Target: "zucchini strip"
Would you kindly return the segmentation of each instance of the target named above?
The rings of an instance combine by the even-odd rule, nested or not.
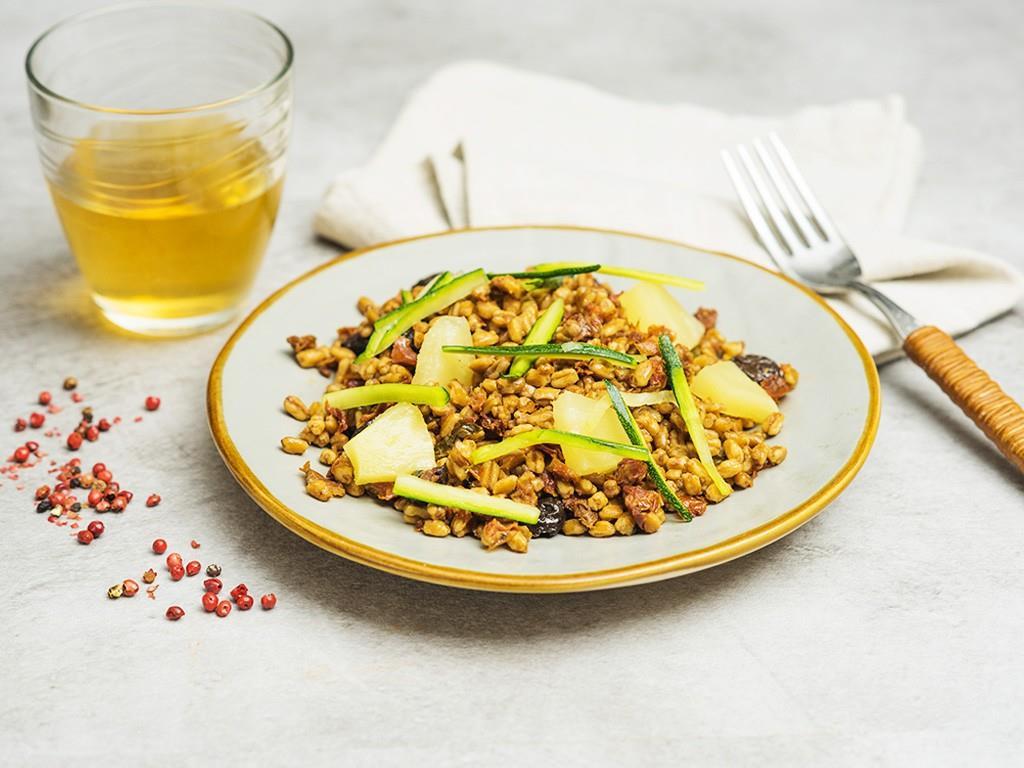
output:
[[[640,361],[634,356],[604,347],[576,342],[567,342],[562,344],[512,345],[487,347],[446,345],[441,348],[446,353],[464,353],[480,355],[511,356],[525,355],[558,359],[588,360],[597,358],[619,365],[632,368]]]
[[[375,404],[401,402],[441,407],[448,404],[450,397],[446,388],[442,386],[431,386],[396,383],[359,386],[327,393],[323,397],[324,403],[340,410],[347,410]]]
[[[480,287],[487,284],[487,279],[483,269],[478,269],[455,278],[448,282],[438,286],[444,276],[439,277],[432,289],[398,311],[391,316],[387,323],[375,328],[364,351],[355,359],[359,364],[375,356],[389,347],[404,333],[419,321],[444,309],[467,296]]]
[[[395,320],[399,314],[408,310],[410,304],[415,300],[410,289],[403,289],[401,293],[403,298],[403,303],[395,309],[378,318],[374,323],[375,330],[389,324]],[[452,276],[450,272],[446,271],[439,274],[430,282],[426,285],[419,298],[423,298],[437,288],[451,281]],[[408,300],[405,299],[406,295],[409,296]]]
[[[721,476],[712,458],[701,419],[685,376],[684,370],[676,350],[667,334],[661,334],[658,341],[659,349],[669,375],[669,380],[679,409],[702,466],[710,477],[717,490],[724,496],[731,494],[732,489]]]
[[[402,497],[429,504],[466,510],[474,513],[504,518],[527,524],[535,524],[539,518],[539,508],[505,498],[488,496],[468,489],[435,483],[410,475],[400,475],[394,480],[393,493]]]
[[[569,276],[586,273],[597,272],[602,268],[600,264],[571,263],[559,263],[555,265],[544,265],[544,268],[536,268],[519,272],[510,272],[488,273],[488,277],[507,276],[520,279],[541,280],[558,277]]]
[[[637,446],[647,448],[640,431],[639,427],[622,398],[621,392],[607,379],[604,383],[614,410],[624,430],[632,443]],[[677,513],[684,522],[690,522],[693,518],[692,514],[672,490],[657,464],[648,452],[647,464],[648,474],[652,481],[669,504]]]
[[[537,320],[523,341],[523,345],[547,344],[554,335],[564,315],[564,301],[559,298],[553,301]],[[532,356],[517,356],[513,362],[506,376],[510,378],[515,378],[525,375],[530,369],[537,358]]]
[[[650,457],[646,448],[641,448],[631,444],[621,443],[553,429],[535,429],[520,433],[495,444],[485,445],[475,449],[469,458],[473,464],[479,464],[539,444],[552,444],[606,452],[615,455],[645,461]]]
[[[608,265],[602,265],[596,270],[602,274],[631,278],[647,282],[667,284],[690,290],[699,291],[705,290],[705,283],[699,280],[645,270]],[[549,271],[584,266],[579,262],[555,262],[535,265],[534,269],[541,271]]]

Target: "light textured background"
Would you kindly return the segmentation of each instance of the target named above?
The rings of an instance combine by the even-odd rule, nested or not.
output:
[[[148,392],[163,396],[164,408],[83,452],[84,460],[106,459],[139,497],[159,489],[165,504],[109,519],[106,539],[84,549],[32,512],[28,493],[0,486],[0,660],[0,763],[58,765],[105,757],[107,764],[412,764],[736,764],[1011,764],[1024,756],[1021,584],[1024,484],[916,368],[901,361],[883,369],[884,413],[874,454],[849,491],[818,519],[769,549],[714,570],[657,585],[575,596],[529,597],[469,593],[401,581],[320,552],[271,522],[234,485],[207,436],[203,400],[206,371],[229,329],[185,342],[133,342],[104,331],[88,308],[44,189],[29,132],[20,58],[36,32],[88,2],[6,4],[0,19],[0,318],[4,367],[0,388],[4,423],[29,410],[34,393],[75,373],[99,414],[134,415]],[[333,253],[309,236],[312,208],[333,172],[362,161],[382,136],[406,92],[440,64],[464,57],[483,57],[575,77],[633,97],[692,101],[731,110],[786,111],[806,103],[902,91],[929,151],[909,231],[990,251],[1024,266],[1020,202],[1024,193],[1023,6],[1014,0],[975,2],[593,2],[280,2],[253,4],[290,33],[297,47],[297,110],[283,211],[253,300]],[[158,600],[106,601],[105,588],[157,561],[145,548],[159,534],[179,548],[195,536],[203,560],[223,563],[226,581],[277,592],[281,604],[271,614],[234,612],[226,622],[198,613],[196,582],[163,585]],[[968,336],[963,346],[1018,398],[1024,397],[1024,321],[1013,314]],[[176,625],[161,618],[172,598],[190,613]]]

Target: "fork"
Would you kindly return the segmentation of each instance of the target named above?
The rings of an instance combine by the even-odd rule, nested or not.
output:
[[[782,273],[820,293],[855,291],[870,300],[892,325],[908,357],[921,367],[1020,471],[1024,472],[1024,410],[966,355],[950,335],[932,325],[921,325],[913,316],[877,289],[863,281],[859,261],[811,190],[782,141],[773,132],[766,143],[758,139],[752,142],[758,163],[744,144],[734,149],[740,164],[728,149],[721,152],[723,162],[749,220],[764,248]]]

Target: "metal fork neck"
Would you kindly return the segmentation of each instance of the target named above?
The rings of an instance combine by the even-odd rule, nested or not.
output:
[[[894,327],[901,340],[905,340],[920,324],[917,319],[882,293],[869,285],[858,281],[851,281],[848,285],[871,301]]]

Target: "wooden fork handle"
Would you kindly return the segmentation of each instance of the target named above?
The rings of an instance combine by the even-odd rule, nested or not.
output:
[[[904,349],[908,356],[924,370],[1020,471],[1024,472],[1024,409],[1001,389],[959,346],[947,333],[933,326],[924,326],[911,333],[904,342]]]

